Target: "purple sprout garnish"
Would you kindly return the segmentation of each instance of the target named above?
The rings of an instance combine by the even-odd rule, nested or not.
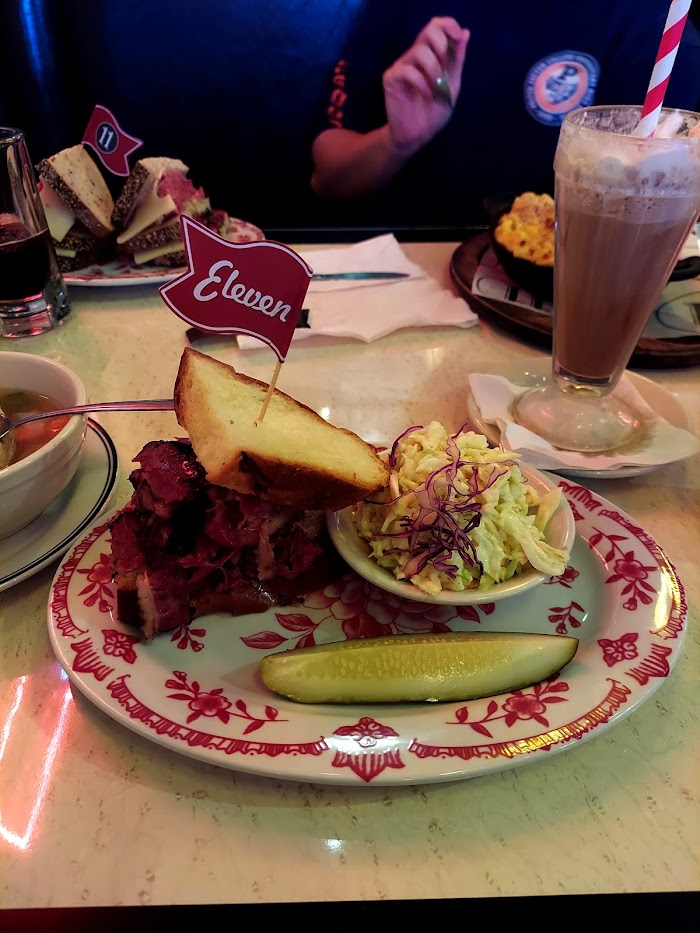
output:
[[[394,469],[396,465],[396,453],[398,445],[403,438],[414,431],[423,429],[423,425],[415,425],[408,428],[397,437],[393,444],[389,455],[388,462],[391,469]]]
[[[449,560],[455,551],[459,554],[465,566],[475,567],[481,575],[484,570],[468,533],[479,526],[482,517],[481,505],[474,500],[509,472],[507,468],[516,465],[516,460],[505,460],[493,466],[485,483],[480,485],[477,469],[485,464],[460,459],[460,452],[456,439],[463,429],[448,437],[445,450],[450,462],[432,472],[421,486],[403,493],[388,502],[382,503],[370,500],[372,504],[388,506],[396,503],[410,492],[414,493],[419,513],[413,518],[406,514],[394,520],[401,530],[373,534],[372,539],[390,538],[407,540],[407,548],[393,547],[384,554],[411,554],[402,571],[406,580],[418,575],[431,561],[437,570],[455,580],[459,568]],[[469,479],[470,493],[463,497],[457,490],[455,484],[459,471],[462,467],[472,467]],[[389,458],[390,468],[395,468],[397,445],[404,437],[423,426],[411,426],[394,441]],[[471,514],[464,528],[459,527],[458,517]],[[445,483],[445,494],[441,495],[436,487],[438,483]]]

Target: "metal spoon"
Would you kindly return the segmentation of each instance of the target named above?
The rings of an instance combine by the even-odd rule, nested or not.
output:
[[[6,416],[0,416],[0,443],[4,440],[10,431],[21,425],[48,418],[66,415],[75,415],[89,412],[104,411],[174,411],[174,399],[156,399],[154,400],[139,400],[116,402],[98,402],[37,413],[18,418],[12,419]]]
[[[446,68],[442,75],[437,78],[434,85],[434,96],[452,109],[453,105],[453,101],[449,81],[449,71],[453,65],[455,52],[455,42],[449,35],[447,38],[447,63]]]

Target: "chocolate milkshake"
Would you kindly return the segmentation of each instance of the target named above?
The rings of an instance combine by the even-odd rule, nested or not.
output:
[[[615,449],[630,441],[641,428],[641,416],[613,391],[658,300],[690,230],[700,211],[700,114],[665,110],[653,139],[636,136],[641,107],[591,107],[568,113],[562,125],[555,159],[556,203],[553,371],[552,382],[519,395],[513,409],[517,421],[558,448],[582,451],[603,451]]]
[[[555,162],[556,182],[556,221],[554,374],[569,381],[597,387],[602,395],[613,388],[632,353],[651,311],[656,306],[680,251],[700,211],[700,140],[688,140],[688,133],[700,120],[696,114],[683,114],[678,136],[670,139],[640,139],[632,135],[638,120],[637,108],[592,108],[572,114],[562,126]]]

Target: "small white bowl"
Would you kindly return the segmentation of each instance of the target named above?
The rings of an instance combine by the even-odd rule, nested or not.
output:
[[[0,470],[0,539],[5,538],[26,526],[43,512],[68,484],[77,470],[83,447],[86,428],[86,416],[70,417],[60,432],[47,443],[20,461]],[[86,388],[77,375],[61,364],[49,359],[24,352],[0,351],[0,387],[4,389],[30,390],[56,399],[62,407],[87,404]]]
[[[410,582],[396,579],[393,574],[370,557],[368,544],[358,533],[352,521],[354,506],[338,512],[328,513],[327,524],[330,536],[339,553],[352,569],[369,582],[380,588],[406,599],[432,604],[459,606],[487,603],[514,596],[533,588],[548,579],[548,575],[530,567],[509,580],[495,585],[487,590],[468,590],[460,592],[445,590],[434,596],[426,593]],[[547,526],[544,539],[554,547],[563,548],[570,552],[575,536],[575,521],[570,507],[564,496]],[[542,494],[558,486],[556,479],[521,463],[520,468],[528,483]]]

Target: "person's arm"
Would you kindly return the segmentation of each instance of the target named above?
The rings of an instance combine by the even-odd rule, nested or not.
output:
[[[393,145],[388,124],[364,134],[344,128],[333,128],[325,130],[314,141],[312,153],[315,168],[311,183],[313,189],[320,197],[351,198],[365,196],[385,186],[402,167],[408,157],[397,152]]]
[[[433,138],[448,121],[452,112],[450,106],[435,97],[435,83],[444,73],[447,77],[453,104],[459,95],[462,71],[469,34],[453,18],[439,17],[431,20],[407,52],[398,59],[384,72],[382,80],[387,123],[364,134],[342,127],[326,129],[314,141],[312,152],[314,168],[311,184],[315,192],[324,197],[347,198],[361,197],[380,189],[393,178],[409,158]]]

